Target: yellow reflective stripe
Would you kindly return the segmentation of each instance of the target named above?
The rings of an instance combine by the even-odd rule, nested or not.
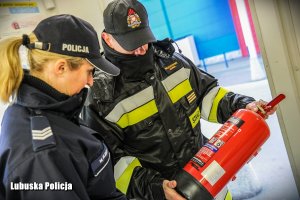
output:
[[[155,105],[153,87],[151,86],[119,102],[113,109],[105,118],[107,120],[118,125],[122,128],[133,125],[153,115],[158,112],[156,104]],[[173,104],[181,98],[189,93],[192,89],[188,77],[189,72],[184,68],[182,68],[162,81],[162,83],[168,94]]]
[[[137,166],[141,166],[141,165],[138,159],[136,157],[128,166],[124,172],[122,174],[116,181],[116,186],[122,193],[126,194],[130,181],[133,171]]]
[[[162,82],[173,104],[174,103],[175,103],[181,98],[187,94],[192,90],[192,88],[189,82],[189,71],[188,71],[184,68],[182,68],[180,69],[171,75],[169,76],[164,80]]]
[[[218,92],[220,87],[219,86],[215,86],[217,87],[212,88],[204,97],[202,101],[201,113],[201,117],[206,120],[208,120],[210,112],[212,107],[213,101],[215,97]]]
[[[186,79],[186,80],[182,82],[175,87],[171,90],[168,93],[169,96],[173,104],[174,103],[175,103],[181,98],[187,94],[192,90],[190,83],[188,79]]]
[[[132,111],[149,102],[154,99],[154,95],[153,88],[152,86],[147,88],[129,97],[124,99],[117,104],[113,109],[105,118],[107,120],[111,122],[115,123],[120,120],[120,119],[123,115]]]
[[[151,101],[135,109],[130,112],[124,114],[117,122],[118,125],[122,128],[133,125],[153,115],[158,112],[158,110],[156,104],[154,100]]]
[[[232,198],[231,194],[228,189],[226,185],[215,197],[214,199],[217,200],[232,200]]]
[[[122,156],[114,166],[114,179],[117,180],[119,179],[128,166],[136,157],[128,156],[124,156],[123,158]]]
[[[185,69],[186,68],[182,68],[180,69],[174,73],[172,74],[162,81],[162,83],[164,86],[167,92],[168,92],[178,85],[179,84],[185,80],[189,78]]]
[[[217,123],[218,122],[217,119],[217,109],[220,101],[228,92],[229,91],[224,88],[220,87],[218,92],[214,99],[210,112],[209,116],[208,121]]]
[[[200,118],[201,116],[199,107],[197,107],[197,108],[189,117],[192,127],[193,128],[200,122]]]
[[[228,191],[225,198],[223,199],[226,200],[232,200],[232,196],[230,192]]]

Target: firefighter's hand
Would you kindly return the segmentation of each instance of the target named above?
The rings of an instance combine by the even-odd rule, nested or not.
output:
[[[176,192],[175,188],[177,184],[175,180],[170,181],[168,180],[164,180],[163,183],[163,188],[165,195],[166,199],[169,200],[187,200],[181,196],[181,195]]]
[[[265,118],[268,118],[268,116],[274,114],[277,109],[277,106],[274,107],[270,110],[267,109],[270,108],[266,106],[267,104],[268,103],[262,100],[258,100],[260,101],[255,101],[250,103],[246,105],[246,109],[251,110],[255,112],[257,112],[259,109],[263,109],[263,112],[267,110],[268,110],[265,114]]]

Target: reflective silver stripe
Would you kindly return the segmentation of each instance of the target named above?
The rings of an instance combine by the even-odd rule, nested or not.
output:
[[[147,88],[123,100],[118,103],[114,108],[105,118],[107,120],[111,122],[115,123],[120,119],[122,115],[131,111],[141,106],[154,99],[153,87],[151,86]]]
[[[185,80],[189,78],[189,76],[188,76],[186,71],[185,68],[181,68],[181,69],[169,76],[164,80],[163,79],[162,83],[167,91],[168,92],[174,88],[176,86]]]
[[[93,175],[96,177],[102,172],[109,162],[110,160],[110,153],[108,153],[108,158],[106,162],[102,168],[97,172],[97,174]]]
[[[225,200],[225,198],[227,194],[228,190],[227,186],[226,186],[216,195],[215,200]]]
[[[32,138],[35,140],[44,140],[53,135],[52,131],[50,127],[48,127],[42,130],[32,130]]]
[[[114,176],[115,180],[118,180],[126,169],[135,158],[136,157],[127,156],[125,157],[123,157],[115,164],[114,169]]]
[[[208,94],[206,94],[202,102],[201,115],[202,118],[206,120],[208,120],[208,118],[210,114],[211,109],[216,95],[217,95],[218,92],[220,87],[218,86],[210,90]]]
[[[191,70],[187,68],[185,68],[186,73],[189,78],[190,76],[190,72]]]
[[[153,87],[151,86],[137,93],[132,96],[125,99],[119,102],[113,109],[105,118],[107,120],[114,123],[117,123],[123,115],[132,111],[141,106],[154,99],[154,96]],[[176,72],[168,77],[164,80],[162,82],[165,88],[168,92],[181,83],[189,78],[190,70],[190,69],[181,68],[181,69]]]
[[[123,159],[120,160],[121,162],[115,166],[115,170],[119,170],[119,171],[115,177],[116,179],[116,186],[122,193],[126,194],[130,183],[131,178],[133,174],[135,168],[141,166],[141,165],[138,159],[136,158],[130,157]]]

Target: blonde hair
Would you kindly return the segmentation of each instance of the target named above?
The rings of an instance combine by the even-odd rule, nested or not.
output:
[[[0,99],[5,103],[9,102],[9,97],[16,93],[22,81],[24,73],[21,64],[19,53],[19,49],[22,44],[22,37],[12,37],[0,41],[0,78],[1,82],[0,87]],[[62,58],[66,59],[72,71],[80,67],[83,61],[83,58],[75,57],[68,56],[36,49],[28,50],[28,60],[31,72],[43,72],[43,68],[48,61],[56,60]],[[29,35],[31,44],[32,43],[38,40],[36,37],[33,33]]]

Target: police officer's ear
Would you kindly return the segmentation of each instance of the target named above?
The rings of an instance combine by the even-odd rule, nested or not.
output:
[[[54,69],[53,67],[55,75],[60,76],[64,75],[67,71],[69,71],[68,61],[67,63],[66,59],[59,59],[55,61],[54,64]]]

